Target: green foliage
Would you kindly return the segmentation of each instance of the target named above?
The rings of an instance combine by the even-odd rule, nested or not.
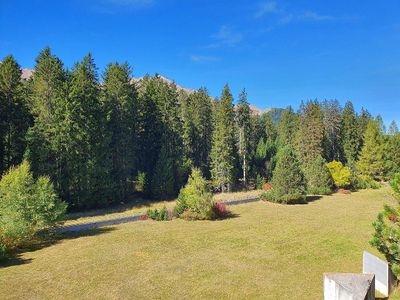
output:
[[[384,171],[384,145],[383,136],[381,130],[376,122],[370,119],[367,126],[364,137],[364,144],[357,165],[357,169],[360,175],[368,177],[372,179],[381,179]]]
[[[351,183],[351,179],[352,175],[349,168],[347,166],[343,166],[342,162],[337,161],[333,161],[329,163],[328,162],[327,166],[330,172],[334,182],[335,186],[339,188],[343,188],[348,187]]]
[[[391,188],[392,186],[393,193],[396,198],[400,200],[400,173],[396,173],[393,178],[390,182]]]
[[[400,134],[399,132],[395,133],[388,136],[384,148],[385,148],[384,153],[384,161],[385,167],[386,177],[389,178],[393,177],[395,173],[400,173],[400,157],[399,153],[400,145]]]
[[[129,65],[126,63],[122,65],[118,63],[108,65],[103,76],[104,81],[101,98],[105,113],[106,123],[106,134],[108,141],[108,154],[110,157],[110,167],[111,192],[117,200],[122,201],[127,197],[129,192],[127,182],[131,181],[132,177],[135,172],[137,146],[136,145],[137,122],[136,113],[136,92],[134,87],[130,82],[131,71]]]
[[[273,174],[272,183],[272,189],[262,195],[262,198],[269,201],[286,204],[298,203],[302,203],[306,202],[306,183],[304,175],[299,162],[294,151],[290,146],[286,146],[279,151],[277,164]]]
[[[354,176],[352,185],[357,189],[377,189],[381,187],[381,185],[377,182],[369,177],[368,176],[358,175],[359,176]]]
[[[316,195],[324,195],[332,193],[333,181],[332,176],[326,164],[326,160],[319,156],[311,162],[305,167],[304,171],[307,183],[307,189],[308,193]]]
[[[0,65],[0,175],[12,166],[20,163],[22,159],[26,144],[25,137],[26,132],[31,123],[31,119],[26,99],[25,100],[23,86],[21,82],[21,76],[22,72],[19,65],[11,55],[5,57]]]
[[[166,221],[171,220],[170,216],[166,207],[164,206],[163,208],[159,210],[155,209],[149,209],[147,212],[147,216],[151,219],[158,221]]]
[[[175,179],[173,171],[173,160],[170,153],[168,153],[168,149],[164,146],[163,146],[160,151],[159,157],[156,164],[151,184],[151,190],[152,194],[156,199],[169,198],[173,196],[175,192],[174,189],[174,179]]]
[[[322,107],[324,130],[324,138],[323,143],[324,153],[323,157],[328,161],[338,160],[338,161],[343,159],[342,131],[341,124],[342,114],[340,105],[337,100],[326,100],[322,102]]]
[[[380,213],[377,218],[373,223],[373,226],[375,230],[373,237],[370,241],[370,244],[376,248],[383,254],[391,267],[393,272],[396,277],[400,277],[400,213],[399,208],[394,208],[388,205],[384,205],[384,211]]]
[[[354,164],[358,157],[360,142],[361,139],[359,133],[359,129],[356,114],[354,110],[353,104],[349,100],[345,105],[342,115],[341,126],[343,146],[344,153],[346,160],[349,164]]]
[[[221,100],[216,103],[216,108],[214,122],[214,128],[212,140],[211,159],[211,173],[214,186],[219,190],[223,192],[226,191],[230,191],[235,181],[236,152],[235,141],[235,133],[234,112],[232,103],[233,99],[228,85],[226,85],[222,93]]]
[[[135,182],[135,191],[138,192],[143,193],[145,192],[146,182],[147,181],[146,177],[146,173],[144,172],[139,172],[136,177]]]
[[[297,125],[297,119],[291,107],[288,107],[283,111],[279,122],[277,128],[277,142],[278,148],[281,148],[287,145],[294,145]]]
[[[299,119],[297,135],[297,152],[302,162],[307,163],[315,159],[323,154],[323,147],[324,130],[323,117],[320,104],[316,101],[308,101]]]
[[[214,218],[213,207],[214,203],[212,199],[212,195],[209,190],[207,183],[203,177],[199,169],[193,168],[187,184],[181,190],[178,197],[177,204],[174,210],[174,214],[179,217],[183,217],[183,214],[189,215],[194,218],[199,219],[210,219]]]
[[[30,167],[28,162],[24,161],[21,165],[15,168],[11,168],[2,178],[0,182],[0,242],[8,247],[14,247],[28,240],[39,231],[53,226],[62,219],[66,210],[66,204],[59,200],[53,186],[48,177],[39,177],[36,181],[33,177],[30,171]]]

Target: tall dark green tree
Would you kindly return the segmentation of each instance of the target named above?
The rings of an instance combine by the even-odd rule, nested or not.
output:
[[[295,143],[295,137],[297,128],[297,117],[290,106],[284,110],[281,116],[281,118],[278,124],[277,129],[277,144],[278,148],[282,148],[286,145],[292,145],[292,147]]]
[[[25,134],[31,122],[30,114],[29,113],[21,79],[22,70],[12,55],[8,55],[0,65],[0,175],[12,166],[21,163],[26,144],[25,141]]]
[[[389,136],[390,135],[394,135],[398,133],[399,131],[399,129],[395,121],[394,120],[390,123],[388,131]]]
[[[356,114],[353,105],[349,100],[345,105],[343,112],[342,111],[341,128],[343,145],[343,149],[346,162],[351,166],[355,166],[354,165],[358,158],[360,143],[359,129]]]
[[[299,119],[299,123],[297,135],[297,149],[300,158],[303,163],[306,164],[317,158],[318,156],[323,154],[323,146],[324,130],[323,117],[320,104],[316,101],[308,101],[304,108],[301,115]]]
[[[324,139],[323,143],[324,153],[324,157],[329,161],[338,160],[336,161],[342,160],[343,156],[342,142],[341,125],[341,110],[338,100],[326,100],[322,102],[322,107],[324,130]]]
[[[200,168],[203,174],[208,177],[210,172],[209,169],[211,144],[212,128],[212,105],[211,100],[206,89],[202,88],[188,95],[185,100],[182,106],[183,124],[183,137],[186,155],[189,157],[195,167]]]
[[[96,66],[90,53],[83,60],[75,65],[70,76],[70,85],[68,101],[66,111],[67,138],[66,149],[68,154],[67,161],[69,180],[69,198],[73,208],[87,208],[107,205],[113,197],[110,194],[110,160],[108,159],[107,150],[108,141],[106,131],[105,114],[100,101],[100,91]]]
[[[66,172],[66,138],[65,140],[66,129],[65,116],[68,93],[67,88],[67,74],[60,59],[51,53],[50,48],[45,48],[39,55],[36,60],[36,64],[32,78],[29,84],[29,93],[32,113],[34,118],[34,124],[29,130],[27,136],[27,146],[26,157],[29,161],[33,172],[36,176],[41,175],[45,175],[50,176],[57,190],[63,198],[66,195],[68,187],[68,175]]]
[[[137,151],[136,140],[137,131],[136,100],[136,92],[134,87],[130,82],[131,69],[127,63],[123,64],[116,63],[108,65],[104,75],[104,82],[102,92],[102,104],[104,108],[106,120],[106,132],[109,143],[107,152],[111,163],[110,175],[112,183],[112,191],[115,198],[119,200],[124,200],[128,194],[128,187],[132,181],[135,174],[136,166],[136,155]]]
[[[398,132],[393,131],[394,133],[387,136],[387,140],[384,147],[385,172],[388,178],[392,178],[396,173],[400,173],[400,138],[400,133]]]
[[[214,129],[212,138],[211,161],[211,172],[212,178],[217,189],[223,192],[230,191],[235,181],[235,173],[236,159],[235,155],[236,151],[235,146],[235,135],[234,128],[235,130],[234,116],[233,99],[228,85],[225,85],[220,99],[216,104],[216,108],[214,120]]]
[[[239,159],[241,164],[242,176],[242,181],[245,188],[247,183],[247,178],[249,170],[249,165],[251,149],[251,113],[249,104],[247,100],[247,95],[245,89],[240,93],[236,113],[236,119],[238,130],[237,136],[238,143]]]
[[[373,179],[381,179],[384,171],[384,145],[383,134],[377,122],[373,120],[370,120],[367,126],[364,137],[364,144],[357,165],[357,169],[360,174],[368,178]]]

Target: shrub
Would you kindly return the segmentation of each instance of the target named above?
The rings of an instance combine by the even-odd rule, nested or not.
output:
[[[392,186],[393,194],[396,198],[400,200],[400,173],[396,173],[393,178],[390,182],[391,188]]]
[[[343,188],[348,187],[351,183],[351,178],[352,176],[350,170],[347,166],[343,166],[342,162],[337,161],[333,161],[329,163],[328,162],[327,166],[330,172],[334,182],[335,186],[339,188]]]
[[[174,210],[174,214],[178,217],[183,217],[183,214],[189,215],[195,219],[211,219],[214,217],[213,210],[213,204],[212,195],[209,190],[207,184],[206,180],[202,176],[200,169],[193,168],[187,184],[181,190],[178,197],[177,204]]]
[[[0,261],[4,259],[6,256],[6,247],[0,240]]]
[[[387,205],[384,206],[384,211],[379,214],[375,222],[373,222],[373,226],[375,230],[373,237],[370,241],[370,244],[375,247],[383,254],[390,265],[393,272],[396,277],[400,278],[400,225],[399,221],[400,213],[399,208],[396,209]]]
[[[306,184],[304,175],[300,167],[300,164],[295,154],[293,149],[287,146],[287,147],[282,148],[278,154],[278,159],[276,167],[273,174],[272,183],[272,189],[269,191],[262,194],[261,199],[274,202],[286,204],[295,203],[302,203],[306,202]]]
[[[326,160],[321,157],[323,156],[319,156],[314,160],[306,167],[304,172],[307,182],[307,190],[309,194],[318,195],[324,195],[332,193],[333,181],[332,176],[326,164]]]
[[[147,212],[148,219],[149,218],[158,221],[167,221],[172,219],[172,217],[170,213],[165,206],[163,208],[159,210],[155,209],[149,209]]]
[[[213,207],[214,215],[217,218],[225,218],[229,216],[230,214],[230,212],[227,206],[224,202],[216,202]]]
[[[138,192],[143,193],[145,192],[146,184],[146,173],[144,172],[139,172],[136,178],[135,183],[135,191]]]
[[[32,176],[28,162],[24,161],[21,165],[15,168],[11,168],[2,178],[0,182],[0,241],[7,248],[12,248],[28,240],[39,231],[45,229],[55,226],[57,222],[62,219],[66,210],[66,204],[60,200],[55,192],[54,188],[48,177],[39,177],[36,181]]]
[[[355,176],[355,181],[354,179],[353,186],[357,189],[376,189],[380,188],[381,185],[377,182],[369,177],[362,175],[358,175],[360,176]]]

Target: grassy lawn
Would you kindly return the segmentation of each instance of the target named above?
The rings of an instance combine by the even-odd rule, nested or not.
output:
[[[112,208],[95,210],[87,212],[69,214],[65,223],[65,225],[72,225],[93,222],[102,221],[144,213],[150,208],[161,208],[165,206],[171,209],[175,206],[175,200],[150,201],[148,200],[139,199],[129,203],[120,205]],[[214,201],[222,201],[242,199],[253,197],[258,197],[262,191],[257,190],[255,191],[228,193],[224,193],[214,194]]]
[[[261,202],[252,203],[231,207],[235,217],[226,220],[189,222],[178,220],[167,222],[145,221],[125,224],[72,235],[67,235],[53,244],[23,253],[19,257],[0,268],[0,289],[2,298],[55,299],[59,298],[78,299],[107,299],[111,298],[160,299],[164,298],[185,299],[323,299],[322,276],[323,272],[360,272],[362,268],[362,250],[378,253],[367,244],[372,232],[371,223],[382,208],[383,203],[395,203],[389,194],[389,189],[385,187],[379,190],[368,190],[346,195],[327,196],[305,205],[286,206]]]

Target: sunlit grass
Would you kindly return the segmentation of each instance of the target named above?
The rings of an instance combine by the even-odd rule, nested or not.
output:
[[[35,251],[22,253],[19,258],[0,269],[0,287],[2,298],[35,299],[133,299],[323,299],[323,272],[362,272],[362,250],[378,254],[368,243],[373,230],[371,224],[384,203],[394,203],[387,187],[378,190],[368,190],[346,195],[325,196],[306,205],[295,205],[287,206],[263,202],[250,203],[231,207],[235,217],[223,220],[190,222],[179,220],[164,222],[145,221],[130,223],[73,235],[67,235],[57,243]]]

